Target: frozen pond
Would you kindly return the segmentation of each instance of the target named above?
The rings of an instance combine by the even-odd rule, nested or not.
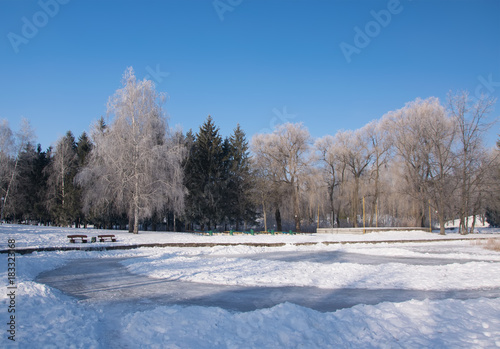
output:
[[[75,259],[62,267],[40,274],[36,281],[58,289],[85,302],[124,306],[131,309],[141,310],[163,305],[194,305],[223,308],[228,310],[245,312],[265,308],[269,308],[281,303],[288,302],[324,312],[329,312],[359,304],[373,305],[383,302],[401,302],[413,299],[419,300],[430,299],[454,299],[495,298],[500,297],[500,288],[473,290],[460,289],[443,291],[429,291],[405,289],[355,289],[351,288],[331,289],[312,287],[289,286],[281,287],[255,287],[212,284],[152,278],[131,273],[120,263],[124,258]],[[283,261],[294,261],[303,260],[324,263],[364,263],[368,264],[393,263],[427,264],[434,265],[461,263],[461,260],[430,258],[424,259],[397,257],[360,255],[353,253],[324,251],[326,252],[275,252],[237,256],[241,258],[262,259],[273,259]]]

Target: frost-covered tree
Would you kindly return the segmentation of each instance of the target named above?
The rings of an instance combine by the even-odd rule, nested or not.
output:
[[[78,176],[78,182],[84,187],[86,208],[89,209],[92,204],[99,205],[109,203],[119,212],[129,215],[130,228],[134,233],[138,233],[140,221],[167,207],[174,212],[183,212],[184,198],[183,173],[181,165],[186,150],[172,134],[168,127],[162,106],[165,100],[165,95],[156,91],[153,82],[145,79],[141,81],[137,80],[132,68],[128,68],[123,75],[122,86],[108,101],[108,116],[112,121],[105,128],[102,122],[97,122],[92,131],[93,148],[87,164]]]
[[[3,220],[5,211],[5,198],[11,177],[11,173],[13,160],[13,149],[14,137],[7,120],[3,119],[0,122],[0,182],[1,214],[0,221]]]
[[[48,183],[49,184],[47,206],[58,225],[68,225],[76,220],[78,200],[76,193],[76,188],[73,181],[78,169],[78,159],[76,149],[77,148],[74,136],[70,130],[66,135],[58,140],[56,146],[50,165],[47,169],[49,174]]]
[[[261,162],[260,168],[264,169],[268,174],[267,179],[275,184],[283,184],[290,194],[293,208],[293,213],[296,231],[300,231],[301,212],[300,211],[300,192],[301,176],[306,172],[311,160],[309,156],[310,146],[310,135],[307,129],[301,124],[286,123],[276,127],[272,134],[258,134],[253,137],[252,142],[252,151],[257,161]]]
[[[379,200],[381,196],[381,172],[391,158],[392,138],[390,133],[385,126],[384,119],[380,121],[376,120],[371,122],[364,127],[365,133],[373,153],[372,160],[372,167],[371,171],[373,183],[372,215],[375,214],[375,226],[378,226],[378,222]]]
[[[21,121],[21,126],[18,132],[14,135],[8,126],[8,122],[4,121],[0,124],[0,174],[2,192],[2,204],[0,214],[0,220],[1,222],[4,218],[5,211],[8,206],[11,193],[15,184],[19,164],[20,156],[24,148],[31,142],[34,137],[34,132],[28,120],[24,118]]]
[[[456,130],[455,124],[451,118],[447,117],[444,109],[437,98],[432,97],[425,100],[418,99],[408,104],[403,108],[390,114],[390,126],[394,133],[394,146],[398,155],[404,164],[403,176],[407,185],[407,191],[417,202],[415,215],[416,221],[416,226],[424,226],[424,219],[428,202],[437,211],[441,229],[441,234],[444,234],[444,226],[449,199],[453,194],[454,145]]]
[[[496,148],[492,152],[492,156],[493,160],[492,165],[489,169],[488,173],[489,183],[489,190],[488,201],[486,204],[486,219],[490,225],[496,227],[500,227],[500,138],[496,144]]]
[[[481,96],[473,101],[466,91],[448,95],[448,110],[457,125],[457,139],[458,143],[456,169],[456,174],[458,179],[459,195],[458,216],[460,220],[460,232],[465,234],[474,230],[475,218],[484,208],[485,204],[482,199],[490,192],[487,184],[489,168],[495,165],[495,157],[490,155],[483,143],[484,134],[494,124],[485,120],[497,100],[485,96]],[[469,220],[470,215],[474,218]]]
[[[366,130],[362,128],[354,131],[339,131],[336,136],[338,139],[341,158],[347,169],[352,174],[353,181],[351,201],[352,213],[352,220],[355,228],[358,226],[357,217],[359,213],[360,193],[360,184],[361,178],[366,172],[372,160],[373,154],[373,150],[370,145]]]
[[[339,205],[341,200],[336,200],[336,189],[340,187],[343,184],[345,171],[345,164],[342,160],[342,154],[340,145],[338,142],[338,138],[331,135],[327,135],[315,141],[315,147],[320,165],[322,175],[322,179],[326,187],[328,195],[329,210],[331,215],[330,220],[332,227],[336,224],[339,226],[339,221],[340,207],[336,208],[336,201]]]

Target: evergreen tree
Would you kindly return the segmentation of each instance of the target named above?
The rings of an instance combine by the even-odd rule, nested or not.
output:
[[[194,205],[192,191],[195,185],[195,177],[193,174],[192,170],[194,167],[192,163],[195,150],[194,144],[196,139],[194,133],[190,129],[184,138],[184,145],[187,151],[187,155],[182,164],[182,166],[184,173],[184,185],[188,191],[186,198],[186,202],[184,214],[185,220],[185,224],[188,230],[193,230],[193,227],[188,226],[194,222],[197,215],[196,210],[196,206]]]
[[[201,224],[203,230],[206,226],[209,230],[212,224],[217,224],[224,215],[222,209],[224,196],[223,191],[224,172],[223,168],[224,154],[221,136],[218,129],[213,122],[212,118],[209,115],[206,121],[201,127],[194,140],[186,166],[186,173],[188,178],[186,181],[186,186],[188,190],[187,205],[189,214],[195,223]]]
[[[42,151],[40,143],[36,148],[29,142],[19,156],[18,173],[15,187],[13,191],[12,199],[14,203],[15,213],[18,220],[28,221],[45,222],[50,219],[44,204],[47,182],[47,176],[44,170],[49,164],[46,153]]]
[[[85,131],[80,136],[76,145],[77,166],[75,168],[74,178],[79,171],[87,164],[87,159],[92,149],[92,145],[91,141]],[[83,209],[83,193],[82,188],[78,184],[74,184],[75,196],[75,207],[76,221],[78,226],[83,223],[86,227],[87,222],[88,223],[85,215]],[[101,121],[104,122],[104,120]]]
[[[36,156],[36,152],[34,146],[28,142],[18,156],[17,174],[16,179],[11,189],[11,198],[12,208],[10,213],[14,216],[16,221],[26,221],[34,219],[34,209],[36,198],[35,178],[34,168]]]
[[[76,150],[78,158],[78,163],[79,167],[82,167],[86,165],[87,156],[89,155],[92,149],[92,144],[90,139],[86,133],[87,132],[83,132],[81,136],[79,138],[77,143]]]
[[[238,124],[229,140],[230,153],[229,157],[228,190],[227,201],[231,216],[236,225],[236,230],[239,230],[239,224],[242,222],[252,222],[255,218],[255,208],[251,198],[251,194],[254,186],[254,182],[251,174],[250,165],[249,148],[245,133]]]
[[[47,196],[48,181],[47,169],[50,163],[50,156],[48,155],[51,151],[51,147],[46,151],[42,151],[41,145],[38,144],[33,166],[33,181],[32,179],[35,195],[35,200],[33,210],[33,219],[35,219],[41,223],[46,223],[50,220],[50,216],[47,210],[45,201]]]

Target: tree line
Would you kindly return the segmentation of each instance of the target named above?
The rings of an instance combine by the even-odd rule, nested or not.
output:
[[[250,142],[238,124],[230,137],[223,138],[210,115],[196,133],[190,130],[186,134],[170,128],[163,107],[165,95],[156,91],[152,81],[137,79],[130,67],[123,75],[122,86],[109,98],[107,117],[102,117],[77,139],[70,131],[58,140],[56,146],[45,151],[33,144],[33,132],[25,119],[19,132],[13,133],[6,121],[0,121],[0,164],[1,220],[68,226],[88,226],[128,229],[136,233],[141,229],[184,231],[246,229],[313,231],[318,227],[357,227],[365,216],[365,224],[372,226],[427,226],[438,223],[443,234],[445,222],[450,219],[460,219],[460,233],[474,231],[476,215],[486,215],[493,224],[500,224],[500,139],[492,150],[484,145],[483,138],[493,123],[485,122],[496,101],[486,96],[471,98],[466,91],[450,95],[444,107],[437,98],[416,99],[357,130],[340,132],[314,140],[303,124],[279,124],[271,133],[254,135]]]

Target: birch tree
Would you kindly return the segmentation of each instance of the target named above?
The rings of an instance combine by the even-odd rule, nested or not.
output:
[[[3,120],[0,130],[0,146],[2,147],[0,150],[1,161],[0,168],[3,172],[5,183],[5,188],[2,194],[2,204],[0,214],[0,221],[3,221],[6,208],[8,204],[10,195],[14,185],[18,171],[18,165],[22,151],[31,141],[34,137],[34,132],[28,120],[24,118],[21,121],[21,126],[15,137],[8,127],[8,123]],[[9,170],[9,154],[13,154],[14,158],[13,163],[13,167]]]
[[[130,224],[129,229],[138,234],[140,219],[151,217],[153,213],[167,207],[176,212],[182,212],[184,203],[183,173],[181,163],[185,153],[184,147],[171,135],[162,106],[165,100],[165,95],[156,91],[153,82],[145,79],[141,81],[137,80],[131,67],[124,72],[122,82],[123,86],[108,100],[108,117],[113,121],[104,129],[101,122],[94,126],[92,136],[94,146],[87,164],[78,177],[80,183],[84,186],[87,210],[92,203],[112,203],[116,210],[128,215]]]
[[[1,210],[0,221],[2,221],[4,217],[5,207],[5,198],[10,181],[11,177],[11,171],[12,157],[14,150],[13,144],[14,142],[14,137],[7,120],[3,119],[4,120],[0,120],[0,184]]]
[[[49,210],[56,219],[57,224],[66,225],[73,222],[76,216],[76,197],[75,186],[73,182],[75,176],[78,169],[78,162],[75,139],[71,131],[68,131],[66,135],[58,140],[55,150],[54,155],[48,168],[49,174],[48,184],[49,188],[48,192],[49,196],[47,202]]]

